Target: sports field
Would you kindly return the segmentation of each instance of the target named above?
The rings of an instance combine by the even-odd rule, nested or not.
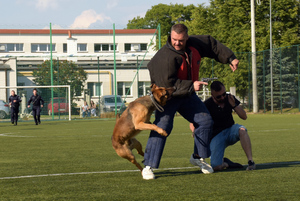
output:
[[[300,114],[273,115],[265,114],[249,115],[246,121],[235,119],[247,127],[252,143],[254,159],[257,165],[257,170],[253,171],[237,170],[231,170],[205,175],[197,167],[193,167],[188,161],[193,150],[193,140],[186,121],[180,117],[176,117],[173,131],[167,141],[160,167],[155,173],[157,179],[147,181],[143,180],[139,172],[134,165],[117,155],[111,145],[111,135],[115,123],[113,119],[105,120],[44,121],[41,125],[36,126],[31,122],[20,122],[17,127],[7,123],[0,123],[0,200],[131,200],[300,200]],[[239,143],[227,149],[225,156],[236,162],[246,165],[247,161]],[[143,131],[138,137],[145,148],[148,137],[149,131]],[[139,163],[144,160],[134,152]]]

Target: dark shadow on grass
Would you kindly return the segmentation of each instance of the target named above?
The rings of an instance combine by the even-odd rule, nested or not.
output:
[[[296,165],[300,165],[300,161],[288,161],[284,162],[274,162],[259,164],[256,165],[256,168],[257,170],[262,169],[268,169],[281,168],[285,168],[292,167]]]
[[[192,170],[186,170],[188,169],[182,170],[162,170],[158,172],[155,171],[154,173],[156,178],[163,177],[169,177],[187,175],[198,174],[202,174],[201,170],[200,169]],[[283,168],[293,167],[296,165],[300,165],[300,161],[288,161],[284,162],[274,162],[266,163],[256,164],[256,170],[252,170],[254,171],[257,171],[266,169]],[[243,168],[227,169],[221,171],[217,171],[212,174],[219,174],[223,172],[231,172],[242,171],[246,171],[247,165],[243,165]]]
[[[177,171],[171,170],[167,170],[159,172],[154,171],[155,177],[156,179],[160,177],[169,177],[178,176],[187,175],[202,174],[201,170],[199,169],[195,169],[197,170],[188,170],[190,171],[184,170],[175,170]]]

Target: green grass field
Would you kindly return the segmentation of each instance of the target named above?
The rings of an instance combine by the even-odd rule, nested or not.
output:
[[[159,169],[154,171],[157,179],[147,181],[143,180],[140,173],[134,165],[117,155],[111,145],[111,135],[115,123],[113,119],[105,120],[43,121],[41,125],[36,126],[31,122],[20,122],[18,126],[13,126],[8,123],[0,123],[0,200],[155,200],[300,200],[300,116],[296,114],[273,115],[267,114],[253,115],[249,113],[247,121],[238,120],[235,115],[236,122],[246,126],[252,141],[254,159],[257,165],[257,170],[253,171],[237,170],[227,170],[207,175],[202,174],[200,170],[188,162],[193,150],[193,140],[186,121],[180,117],[176,117],[173,131],[168,138]],[[226,150],[225,156],[239,163],[246,164],[247,161],[239,142]],[[150,131],[144,131],[137,136],[145,148],[148,137]],[[134,152],[139,163],[144,159]]]

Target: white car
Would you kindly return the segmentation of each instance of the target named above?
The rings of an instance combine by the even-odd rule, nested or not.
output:
[[[2,100],[0,100],[0,119],[4,119],[8,117],[10,115],[10,111],[9,104]]]

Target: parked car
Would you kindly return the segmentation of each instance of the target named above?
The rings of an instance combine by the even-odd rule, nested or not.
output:
[[[100,113],[111,112],[115,111],[115,95],[105,95],[100,98]],[[123,112],[126,108],[125,104],[122,101],[122,97],[118,95],[116,97],[117,106],[117,110]]]
[[[69,111],[69,107],[68,103],[66,99],[62,97],[57,97],[53,98],[53,107],[54,113],[64,113]],[[51,115],[52,113],[52,101],[50,98],[50,101],[48,105],[48,114]]]
[[[8,117],[10,115],[10,111],[9,104],[2,100],[0,100],[0,119],[4,119]]]

